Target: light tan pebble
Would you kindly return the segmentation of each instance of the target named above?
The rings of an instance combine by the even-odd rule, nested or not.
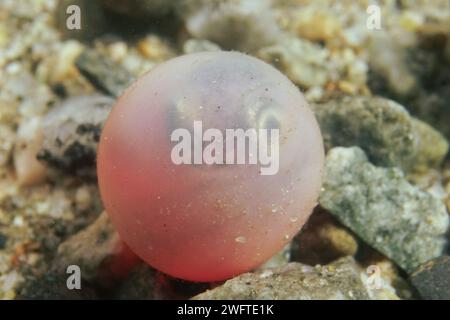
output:
[[[183,52],[186,54],[198,52],[211,51],[219,51],[222,49],[218,45],[210,41],[201,39],[189,39],[183,43]]]
[[[0,118],[2,122],[4,121],[11,122],[11,124],[16,124],[19,116],[27,118],[31,118],[38,115],[41,115],[47,111],[49,104],[53,101],[54,96],[51,90],[47,85],[40,82],[30,73],[25,70],[13,76],[7,76],[2,87],[0,102]]]
[[[83,45],[79,42],[75,40],[70,40],[63,43],[61,48],[58,52],[57,60],[52,73],[52,82],[61,82],[65,80],[69,79],[73,77],[78,77],[78,71],[75,65],[75,61],[78,56],[83,50]]]
[[[402,28],[406,30],[406,31],[415,32],[420,29],[423,25],[425,21],[425,17],[418,11],[410,11],[408,10],[401,13],[398,19],[399,24]]]
[[[324,11],[314,10],[301,10],[299,15],[296,18],[297,21],[295,25],[295,29],[298,35],[309,40],[316,41],[324,40],[325,41],[329,40],[337,36],[341,31],[341,26],[339,21],[336,16],[328,12]]]
[[[309,41],[289,36],[286,36],[279,40],[279,43],[273,46],[265,47],[258,51],[257,56],[261,59],[272,64],[283,72],[295,83],[302,87],[307,88],[324,85],[331,80],[332,74],[335,72],[334,65],[330,64],[330,51],[315,44]]]
[[[338,54],[339,58],[341,59],[343,63],[348,64],[353,63],[356,58],[355,52],[351,49],[349,48],[345,48],[345,49],[341,51],[339,50],[332,53],[337,54]]]
[[[39,118],[33,118],[28,121],[21,123],[18,132],[18,138],[15,146],[14,155],[14,166],[18,185],[24,187],[35,185],[43,182],[46,178],[47,168],[42,163],[37,160],[36,156],[41,148],[43,139],[43,133],[41,127]]]
[[[307,100],[307,101],[312,102],[320,101],[324,94],[324,89],[321,87],[317,86],[309,89],[305,92],[305,96]]]
[[[381,298],[384,296],[392,294],[392,290],[389,290],[389,287],[394,288],[396,295],[401,297],[403,299],[408,299],[412,298],[413,294],[413,290],[409,284],[399,275],[399,271],[395,264],[391,261],[385,258],[384,259],[373,264],[379,268],[379,274],[381,278],[382,282],[382,288],[378,289],[375,293]]]
[[[125,68],[128,71],[134,75],[138,75],[142,70],[143,58],[139,56],[136,52],[132,52],[130,51],[128,55],[123,59],[122,63]]]
[[[10,75],[14,75],[18,74],[21,70],[22,67],[20,63],[16,62],[12,62],[7,65],[6,64],[5,71]]]
[[[54,218],[62,219],[67,220],[73,220],[74,214],[72,208],[72,199],[69,199],[64,191],[60,189],[56,189],[46,200],[48,204],[48,211],[44,213],[44,214]]]
[[[144,57],[152,60],[156,60],[161,61],[165,60],[173,55],[169,47],[166,43],[156,36],[150,35],[138,42],[138,50]]]
[[[367,39],[369,30],[365,28],[361,28],[357,25],[350,28],[345,29],[342,33],[343,40],[344,40],[347,45],[357,48],[363,47],[365,42]]]
[[[18,227],[24,227],[26,225],[25,221],[22,216],[15,216],[12,222],[12,225]]]
[[[128,52],[128,47],[126,43],[121,41],[120,42],[116,42],[110,45],[109,48],[109,52],[112,59],[117,62],[121,62],[126,56]]]
[[[294,239],[292,252],[292,260],[301,262],[309,265],[326,264],[341,257],[355,255],[358,249],[358,243],[351,233],[341,226],[326,212],[315,212],[310,218],[305,228]]]
[[[2,299],[7,300],[14,300],[16,296],[16,292],[13,290],[8,290],[10,291],[6,291],[3,296]]]
[[[82,210],[86,210],[91,206],[92,202],[92,198],[91,193],[88,187],[87,186],[83,186],[79,188],[78,188],[76,192],[75,197],[76,204],[78,209]]]
[[[33,266],[37,264],[42,257],[43,256],[37,253],[32,252],[27,255],[27,263],[29,266]]]
[[[0,292],[4,291],[5,295],[4,298],[11,298],[11,299],[15,297],[15,288],[24,280],[21,274],[16,271],[11,271],[11,272],[4,274],[0,276]]]
[[[341,252],[343,256],[346,255],[352,256],[356,253],[358,248],[358,244],[354,237],[346,230],[338,226],[333,225],[329,224],[324,226],[324,227],[318,231],[319,235],[322,239],[326,239],[329,243],[337,252]]]
[[[338,88],[345,93],[349,94],[350,95],[355,95],[358,91],[358,87],[354,84],[350,82],[345,80],[342,80],[338,82]]]
[[[418,150],[414,165],[414,169],[419,172],[422,171],[426,171],[430,168],[437,168],[442,164],[449,150],[449,143],[441,133],[425,122],[418,119],[412,119],[415,133],[416,133],[418,146],[417,144]]]
[[[367,81],[367,76],[369,68],[366,62],[362,60],[355,59],[353,62],[348,65],[348,79],[353,83],[362,84],[360,85],[365,85]]]

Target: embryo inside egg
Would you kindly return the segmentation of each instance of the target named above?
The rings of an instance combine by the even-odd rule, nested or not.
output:
[[[132,250],[153,267],[172,276],[192,281],[214,281],[226,279],[259,266],[289,242],[302,226],[315,206],[320,187],[324,153],[321,136],[317,123],[302,94],[285,76],[271,66],[255,58],[235,52],[211,52],[186,55],[167,61],[143,76],[119,98],[103,129],[98,157],[98,175],[103,202],[119,234]]]

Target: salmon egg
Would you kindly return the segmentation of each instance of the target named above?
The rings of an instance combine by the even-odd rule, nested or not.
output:
[[[100,190],[105,208],[122,239],[136,254],[151,266],[173,277],[194,281],[220,281],[254,269],[266,261],[286,245],[301,228],[316,204],[320,189],[324,154],[321,134],[315,118],[304,97],[295,85],[276,69],[259,59],[235,52],[204,52],[177,57],[156,67],[133,83],[118,100],[104,125],[98,152],[97,167]]]

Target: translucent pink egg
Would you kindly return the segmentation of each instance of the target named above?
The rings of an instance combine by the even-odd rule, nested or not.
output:
[[[98,155],[98,177],[104,205],[121,237],[134,252],[153,267],[174,277],[195,281],[216,281],[226,279],[258,267],[289,242],[304,224],[316,203],[321,185],[321,174],[324,158],[321,133],[314,116],[300,91],[283,75],[267,63],[243,54],[231,52],[210,52],[186,55],[165,62],[140,78],[119,98],[103,129]],[[170,138],[176,129],[184,128],[191,133],[194,141],[194,121],[201,121],[203,133],[211,128],[221,131],[226,140],[226,129],[258,129],[279,130],[278,144],[279,152],[269,144],[273,170],[267,175],[268,164],[258,160],[256,164],[249,161],[253,149],[246,147],[247,157],[244,164],[174,163],[172,154],[177,142]],[[204,149],[209,144],[207,140],[199,144]],[[192,141],[192,160],[196,149]],[[274,164],[277,157],[278,167]]]

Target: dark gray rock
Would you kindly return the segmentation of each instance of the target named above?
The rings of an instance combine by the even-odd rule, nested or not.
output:
[[[450,300],[450,256],[443,256],[428,262],[421,266],[411,275],[410,280],[419,293],[422,298],[430,300]]]

